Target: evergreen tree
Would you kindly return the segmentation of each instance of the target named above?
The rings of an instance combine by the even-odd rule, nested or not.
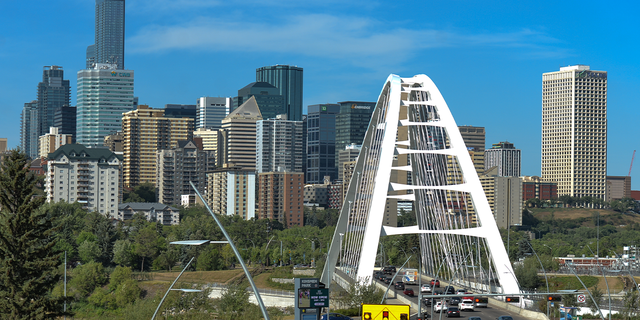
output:
[[[27,168],[28,160],[26,155],[16,150],[11,150],[0,166],[0,229],[0,312],[3,318],[18,319],[39,319],[54,318],[62,314],[63,297],[51,297],[51,291],[60,278],[57,268],[60,264],[60,254],[54,251],[56,229],[46,210],[40,207],[44,202],[44,198],[36,196],[36,186],[41,180]]]

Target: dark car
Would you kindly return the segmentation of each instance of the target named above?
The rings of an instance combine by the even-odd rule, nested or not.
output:
[[[434,287],[440,287],[440,281],[436,279],[432,279],[430,283],[431,286]]]
[[[385,282],[383,283],[390,284],[392,280],[392,278],[390,277],[385,277],[383,281]]]
[[[433,300],[435,299],[432,298],[424,298],[423,300],[423,304],[427,307],[431,306],[434,302]]]
[[[414,290],[410,288],[406,288],[403,292],[405,295],[413,297],[414,295]]]
[[[383,273],[388,274],[395,274],[396,272],[396,267],[394,266],[388,266],[383,268]]]
[[[400,281],[398,281],[394,284],[394,288],[398,290],[403,290],[405,289],[405,285],[404,282]]]
[[[443,288],[445,289],[444,290],[445,294],[455,294],[456,290],[453,286],[447,286]]]
[[[383,275],[384,277],[384,273],[381,271],[378,271],[374,272],[374,279],[380,279]]]
[[[495,319],[498,320],[513,320],[513,318],[511,316],[507,315],[501,315],[503,316],[499,316],[499,317]]]
[[[479,317],[469,317],[468,320],[483,320]]]
[[[346,316],[338,313],[329,313],[329,320],[352,320],[352,318]],[[323,320],[327,320],[327,315],[325,314],[323,314],[321,319]]]
[[[462,300],[458,297],[451,297],[449,300],[449,305],[457,306],[461,301]]]
[[[449,307],[446,312],[446,317],[460,317],[460,310],[456,307]]]
[[[439,289],[437,290],[435,290],[431,293],[434,295],[441,295],[445,294],[443,290]]]

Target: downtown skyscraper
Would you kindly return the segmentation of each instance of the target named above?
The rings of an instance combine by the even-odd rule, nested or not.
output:
[[[116,64],[96,64],[95,69],[87,69],[78,71],[77,76],[77,143],[87,146],[103,146],[104,137],[122,129],[122,114],[134,110],[134,72],[130,70],[116,70]]]
[[[95,11],[95,40],[94,44],[87,47],[86,58],[86,68],[89,69],[93,68],[95,64],[102,63],[111,63],[117,65],[116,69],[120,70],[124,69],[124,43],[125,21],[125,0],[96,0]]]
[[[42,81],[38,85],[37,98],[38,120],[38,131],[37,135],[39,136],[49,133],[49,127],[54,126],[54,117],[56,109],[64,106],[68,107],[70,103],[70,84],[69,80],[64,80],[64,72],[62,67],[58,66],[44,66]]]
[[[573,197],[583,197],[588,196],[605,200],[607,165],[607,71],[591,71],[589,66],[583,65],[561,67],[559,71],[544,73],[542,77],[542,153],[541,172],[543,181],[558,183],[558,195],[569,195]]]
[[[285,111],[287,115],[287,120],[298,121],[302,121],[303,101],[303,69],[296,66],[280,65],[260,67],[256,71],[256,82],[266,82],[278,88],[279,94],[283,96]]]

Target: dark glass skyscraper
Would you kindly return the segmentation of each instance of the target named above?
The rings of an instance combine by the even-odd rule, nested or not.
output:
[[[75,143],[76,135],[76,107],[67,106],[63,106],[56,109],[54,113],[54,119],[53,126],[59,128],[59,134],[68,134],[72,135],[73,142]]]
[[[336,163],[338,166],[338,156],[340,151],[345,150],[345,146],[353,144],[358,145],[362,145],[376,102],[347,101],[338,103],[340,106],[340,113],[336,117]]]
[[[43,69],[43,79],[38,85],[37,98],[38,120],[38,129],[37,136],[43,135],[49,133],[49,127],[54,126],[54,120],[55,110],[64,106],[69,106],[70,102],[70,84],[69,80],[64,80],[64,73],[62,67],[58,66],[45,66]]]
[[[94,63],[115,63],[118,69],[124,69],[124,43],[125,21],[125,0],[96,0],[95,15],[95,43],[87,48],[86,63],[86,69],[91,69]]]
[[[309,184],[318,184],[323,182],[324,176],[330,176],[332,181],[338,178],[335,156],[335,142],[336,116],[339,112],[340,106],[336,104],[323,104],[321,105],[312,105],[308,106],[307,124],[307,169],[305,182]]]
[[[280,95],[282,95],[284,99],[284,103],[287,115],[289,120],[300,121],[302,120],[303,103],[303,69],[299,67],[286,65],[277,65],[273,66],[267,66],[256,69],[256,82],[267,82],[279,89]]]
[[[233,105],[230,112],[232,112],[248,100],[253,96],[255,99],[263,119],[275,119],[277,115],[284,114],[286,113],[286,109],[284,106],[284,100],[278,88],[266,82],[254,82],[238,90],[238,96],[233,99]]]

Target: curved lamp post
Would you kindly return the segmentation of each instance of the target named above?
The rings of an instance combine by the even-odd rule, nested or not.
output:
[[[254,292],[254,294],[259,305],[262,313],[265,320],[270,320],[269,316],[263,301],[262,300],[259,292],[239,252],[228,233],[219,220],[213,212],[192,181],[189,181],[190,184],[202,202],[213,218],[224,235],[241,265],[246,276]]]
[[[160,302],[151,319],[152,320],[154,320],[158,312],[166,297],[170,291],[174,290],[174,289],[172,289],[175,284],[181,276],[186,270],[189,266],[195,257],[192,257],[180,274],[178,276],[172,283]],[[176,289],[175,290],[179,290],[185,292],[199,292],[202,290],[190,289]]]

